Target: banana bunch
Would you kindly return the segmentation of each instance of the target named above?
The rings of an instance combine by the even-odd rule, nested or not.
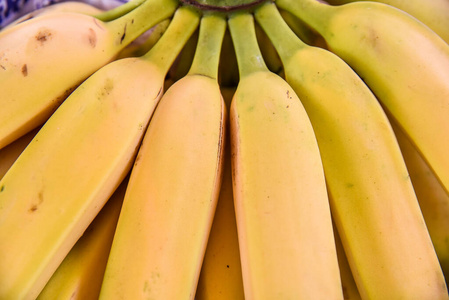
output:
[[[293,0],[229,0],[224,4],[213,0],[134,0],[105,11],[81,2],[62,2],[28,14],[0,30],[0,300],[109,299],[192,299],[203,300],[230,299],[388,299],[449,300],[449,155],[449,7],[444,0],[423,1]]]
[[[423,23],[434,31],[444,40],[449,44],[449,18],[447,17],[449,13],[449,2],[445,0],[410,0],[406,1],[402,0],[372,0],[375,2],[383,3],[399,9],[409,14]],[[327,2],[334,5],[339,5],[358,1],[360,0],[328,0]]]

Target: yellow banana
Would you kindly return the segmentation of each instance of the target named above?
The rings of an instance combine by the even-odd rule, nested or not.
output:
[[[125,192],[126,188],[127,178],[120,185],[74,246],[70,251],[37,298],[37,300],[97,300],[99,294],[106,264]]]
[[[400,128],[392,121],[392,124],[410,175],[411,180],[421,208],[424,218],[446,279],[446,284],[449,279],[449,196],[445,191],[425,161]]]
[[[269,71],[262,58],[256,39],[253,16],[244,12],[230,16],[228,23],[236,51],[240,75],[240,80],[231,103],[230,114],[231,148],[232,154],[234,197],[245,297],[247,299],[343,299],[327,192],[318,146],[308,116],[292,88],[278,75]]]
[[[37,17],[0,32],[0,89],[2,93],[0,100],[0,149],[32,129],[43,123],[77,85],[99,68],[112,60],[128,44],[149,28],[170,16],[178,5],[178,0],[147,0],[146,2],[128,14],[110,22],[103,22],[91,16],[78,13],[60,12]]]
[[[373,1],[388,4],[404,11],[415,17],[427,25],[449,44],[449,1],[445,0],[371,0]],[[338,5],[359,1],[361,0],[327,0],[328,3]]]
[[[402,11],[386,4],[374,2],[356,2],[338,6],[332,6],[321,3],[316,0],[277,0],[276,4],[294,14],[323,36],[330,50],[346,61],[370,87],[384,107],[394,118],[423,155],[445,188],[449,193],[449,156],[446,152],[449,148],[449,83],[449,46],[435,33],[414,18]]]
[[[238,240],[233,199],[232,176],[229,136],[229,131],[226,129],[226,136],[224,157],[223,176],[219,197],[201,270],[195,297],[196,300],[243,300],[244,296]],[[233,93],[235,89],[229,88],[222,88],[222,94],[228,109],[232,98]]]
[[[356,284],[344,249],[338,232],[334,225],[334,232],[337,254],[338,260],[341,279],[344,298],[346,300],[362,300]]]
[[[36,134],[39,129],[34,129],[28,133],[7,146],[1,149],[0,150],[0,179],[2,178],[22,152],[31,141]]]
[[[44,286],[52,274],[130,169],[151,115],[162,94],[165,76],[177,55],[192,32],[188,26],[181,31],[175,22],[174,29],[169,27],[155,46],[142,57],[117,60],[101,68],[80,85],[49,119],[0,182],[0,260],[0,299],[34,299]]]
[[[33,11],[17,19],[1,29],[4,30],[8,28],[16,25],[25,21],[27,21],[37,16],[40,16],[57,12],[75,12],[93,16],[102,12],[102,10],[90,4],[84,2],[72,1],[68,1],[66,2],[62,2],[53,4]]]
[[[448,299],[448,294],[443,275],[413,189],[399,146],[387,117],[374,95],[352,69],[341,59],[324,49],[308,46],[299,40],[283,20],[273,4],[267,4],[257,10],[256,17],[276,47],[284,64],[286,79],[300,98],[311,120],[319,145],[331,201],[331,210],[359,291],[363,299]]]
[[[217,71],[221,45],[226,23],[223,18],[213,15],[204,15],[201,21],[198,43],[192,66],[187,75],[174,83],[163,96],[151,120],[133,168],[113,242],[99,299],[111,300],[116,299],[194,299],[199,275],[220,189],[224,136],[225,108],[217,80]],[[186,27],[197,23],[199,19],[194,11],[185,10],[184,22],[179,29],[184,31]]]

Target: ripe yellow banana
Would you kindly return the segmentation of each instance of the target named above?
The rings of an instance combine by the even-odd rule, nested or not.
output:
[[[403,11],[382,3],[364,1],[351,3],[339,6],[332,6],[321,3],[316,0],[277,0],[277,5],[291,12],[301,19],[324,37],[329,48],[348,63],[368,85],[386,109],[403,129],[422,154],[449,193],[449,155],[447,155],[449,147],[449,81],[449,45],[426,26]]]
[[[344,298],[346,300],[362,300],[356,284],[344,249],[339,235],[334,223],[334,232],[337,254],[338,260],[343,292]]]
[[[427,25],[448,43],[449,43],[449,1],[445,0],[371,0],[373,1],[388,4],[404,11],[415,17]],[[328,3],[338,5],[359,1],[361,0],[327,0]]]
[[[245,295],[245,299],[343,299],[326,185],[318,147],[309,118],[295,93],[285,80],[267,69],[257,44],[252,14],[238,13],[231,16],[228,22],[236,52],[240,75],[240,80],[232,101],[230,111],[230,122],[234,194],[234,198]]]
[[[90,4],[82,2],[74,1],[68,1],[66,2],[62,2],[53,4],[33,11],[17,19],[1,29],[4,30],[8,28],[16,25],[25,21],[27,21],[37,16],[40,16],[57,12],[75,12],[93,16],[102,12],[102,10]]]
[[[52,274],[130,169],[151,115],[163,92],[164,79],[171,65],[193,30],[187,26],[181,30],[175,22],[171,31],[170,26],[155,46],[142,57],[117,60],[101,68],[80,85],[49,119],[0,182],[0,260],[0,299],[34,299],[44,286]]]
[[[422,211],[423,215],[442,268],[447,283],[449,279],[449,196],[445,191],[425,161],[400,128],[393,122],[392,123],[405,161],[409,171],[410,177]]]
[[[100,295],[101,300],[125,299],[194,299],[199,275],[216,206],[221,182],[224,135],[225,108],[217,80],[218,63],[222,39],[226,26],[225,19],[214,15],[204,15],[201,21],[198,43],[192,66],[187,75],[174,83],[163,96],[151,120],[133,168],[113,242]],[[184,24],[180,24],[180,31],[196,23],[200,18],[192,11],[185,9],[184,14]]]
[[[115,230],[126,188],[127,178],[120,185],[74,246],[70,251],[37,298],[37,300],[97,300],[100,290],[103,277]]]
[[[448,294],[443,275],[421,212],[398,144],[385,112],[367,86],[345,62],[332,53],[317,47],[311,47],[300,41],[284,22],[273,4],[267,4],[257,10],[256,17],[276,47],[284,64],[286,79],[301,99],[311,120],[319,145],[330,195],[332,213],[362,299],[448,299]]]
[[[84,14],[63,12],[49,14],[37,17],[0,32],[0,87],[1,93],[0,108],[0,149],[32,129],[43,123],[77,85],[99,68],[109,62],[126,46],[137,37],[151,27],[170,16],[178,5],[177,0],[147,0],[146,2],[128,14],[110,22],[103,22],[93,17]]]
[[[226,129],[226,135],[222,183],[220,189],[220,193],[202,266],[195,297],[196,300],[244,300],[243,283],[237,232],[232,184],[232,174],[230,148],[229,131]],[[222,88],[222,95],[228,109],[231,101],[234,89],[230,88]]]

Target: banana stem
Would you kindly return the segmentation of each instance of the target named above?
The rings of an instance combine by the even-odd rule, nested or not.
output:
[[[290,57],[297,51],[297,50],[308,46],[304,42],[300,40],[294,32],[290,28],[284,20],[274,3],[267,3],[255,10],[255,17],[257,21],[269,38],[274,46],[280,57],[282,62],[285,64]]]
[[[305,23],[316,31],[321,34],[325,31],[328,22],[335,7],[318,1],[319,0],[275,0],[276,5],[281,8],[289,12],[294,15],[300,19]]]
[[[124,15],[133,10],[139,6],[144,2],[147,0],[132,0],[128,2],[127,2],[107,11],[101,13],[94,16],[98,19],[105,22],[113,20],[118,18]]]
[[[252,14],[246,13],[234,13],[229,17],[228,23],[236,54],[240,78],[242,78],[255,72],[264,71],[269,71],[264,61],[263,57],[259,48],[255,30],[254,18]]]
[[[197,28],[199,23],[200,17],[197,11],[187,6],[183,6],[176,10],[174,16],[167,29],[159,40],[142,58],[151,61],[159,67],[162,71],[167,72],[190,37]]]
[[[178,0],[146,0],[140,6],[126,14],[112,21],[106,22],[106,27],[113,32],[118,33],[115,41],[115,47],[123,48],[134,40],[143,33],[162,21],[172,16],[179,4]]]
[[[200,26],[198,43],[193,61],[188,74],[198,74],[217,79],[221,48],[226,28],[226,21],[223,16],[215,13],[207,14],[202,17]]]

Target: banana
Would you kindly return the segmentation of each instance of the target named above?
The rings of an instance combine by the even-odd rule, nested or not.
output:
[[[181,29],[173,20],[174,27],[170,26],[155,46],[142,57],[117,60],[101,68],[79,86],[47,121],[28,146],[0,181],[0,266],[0,299],[35,299],[58,266],[130,169],[150,118],[163,92],[164,79],[171,65],[193,30],[192,26]]]
[[[392,124],[410,175],[411,180],[421,208],[423,215],[442,268],[447,284],[449,277],[449,196],[445,191],[422,157],[406,136],[393,120]]]
[[[238,240],[233,199],[231,162],[229,136],[229,130],[226,130],[226,137],[223,164],[223,177],[216,209],[201,270],[195,297],[196,300],[243,300],[244,296]],[[222,94],[228,109],[235,89],[231,88],[221,88]]]
[[[174,83],[163,96],[151,120],[133,168],[113,242],[99,299],[194,299],[199,275],[218,198],[222,175],[222,161],[224,137],[225,108],[217,80],[218,63],[222,39],[226,26],[225,20],[215,15],[203,15],[200,25],[198,43],[192,65],[187,75]],[[193,9],[189,15],[185,15],[185,23],[200,20]],[[180,24],[180,30],[185,30],[186,24]]]
[[[86,78],[102,66],[109,62],[126,46],[141,34],[156,24],[172,15],[178,4],[177,0],[149,0],[128,14],[109,22],[103,22],[91,16],[78,13],[61,12],[49,14],[37,17],[0,32],[0,89],[2,93],[0,100],[0,149],[44,122],[68,95]]]
[[[97,300],[99,294],[109,252],[124,196],[126,188],[127,179],[125,179],[117,189],[65,258],[37,298],[37,300]]]
[[[362,300],[356,284],[346,255],[339,235],[334,223],[334,232],[337,254],[338,260],[341,279],[344,298],[346,300]]]
[[[425,223],[396,138],[386,115],[376,98],[365,84],[345,62],[329,51],[316,47],[311,47],[300,41],[288,27],[273,4],[267,4],[256,11],[256,18],[272,40],[283,62],[286,79],[300,98],[311,120],[318,142],[331,201],[331,211],[362,299],[448,299],[447,287]]]
[[[449,1],[445,0],[371,0],[373,1],[387,4],[400,9],[408,13],[424,23],[434,31],[449,44]],[[361,0],[327,0],[328,3],[335,5],[339,5],[359,1]]]
[[[0,179],[2,178],[22,152],[31,141],[38,131],[38,128],[31,131],[4,148],[0,149]]]
[[[88,3],[81,2],[75,1],[67,1],[63,2],[57,3],[47,6],[41,8],[33,11],[21,17],[10,23],[6,26],[0,29],[5,31],[5,29],[16,25],[25,21],[27,21],[37,16],[40,16],[57,12],[76,12],[94,16],[95,15],[102,13],[102,10]]]
[[[446,151],[449,147],[449,83],[449,46],[433,31],[403,11],[382,3],[370,2],[356,2],[338,6],[331,6],[312,0],[277,0],[276,4],[294,14],[323,36],[330,50],[347,62],[369,86],[383,106],[393,117],[422,154],[449,193],[449,156]]]
[[[253,16],[247,13],[237,13],[229,17],[228,22],[236,53],[240,76],[240,80],[231,103],[230,114],[231,152],[233,172],[233,188],[245,297],[247,299],[343,299],[327,191],[318,147],[310,121],[296,94],[283,78],[268,70],[258,46],[255,32]]]

